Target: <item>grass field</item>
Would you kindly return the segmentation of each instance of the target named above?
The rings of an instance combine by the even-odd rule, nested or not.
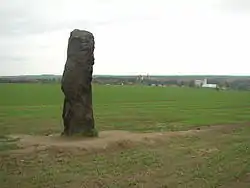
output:
[[[132,143],[114,147],[110,149],[92,152],[64,150],[52,148],[40,151],[15,154],[11,152],[18,147],[15,140],[8,138],[9,134],[43,135],[59,133],[63,130],[61,116],[63,95],[60,90],[60,85],[50,84],[0,84],[0,183],[1,187],[19,187],[23,188],[38,187],[147,187],[234,187],[241,188],[250,187],[250,153],[249,149],[250,137],[250,129],[247,125],[250,121],[250,92],[220,91],[205,89],[148,87],[138,86],[93,86],[94,111],[96,126],[99,131],[118,130],[125,130],[138,133],[150,132],[184,131],[195,128],[210,125],[225,125],[218,129],[213,129],[199,133],[168,137],[152,144]]]

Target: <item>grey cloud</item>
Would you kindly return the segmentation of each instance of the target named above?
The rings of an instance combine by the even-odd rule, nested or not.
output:
[[[220,7],[225,10],[236,11],[243,12],[241,11],[245,12],[245,11],[249,12],[250,10],[250,1],[248,0],[221,0]]]
[[[83,17],[74,21],[70,20],[61,20],[55,19],[52,15],[51,17],[46,14],[46,11],[50,13],[54,11],[53,15],[57,15],[58,11],[59,10],[52,6],[45,6],[48,5],[47,0],[44,4],[36,5],[35,1],[27,0],[23,1],[19,0],[10,0],[4,4],[6,5],[0,7],[0,37],[11,36],[22,36],[32,34],[36,34],[60,30],[76,28],[87,28],[92,27],[112,24],[116,24],[140,20],[145,20],[154,19],[149,16],[144,15],[140,16],[130,15],[128,14],[123,17],[119,17],[105,18],[105,16],[86,20],[83,13]]]
[[[4,28],[0,30],[0,36],[19,36],[33,34],[37,34],[46,32],[57,31],[66,29],[79,28],[85,28],[99,26],[114,24],[117,24],[127,22],[136,21],[136,19],[116,19],[100,21],[92,21],[92,22],[84,20],[76,21],[64,22],[64,21],[53,23],[47,23],[42,20],[32,20],[27,18],[26,20],[19,20],[14,18],[9,22],[1,22],[0,27],[0,28]],[[144,20],[150,20],[150,18],[146,19]]]
[[[104,25],[109,24],[113,21],[98,21],[92,22],[84,20],[72,21],[64,22],[66,21],[54,22],[52,21],[48,22],[45,20],[30,18],[30,16],[28,15],[24,15],[23,14],[21,18],[16,16],[6,15],[0,14],[0,35],[1,37],[6,36],[20,36],[24,35],[37,34],[47,32],[56,31],[60,30],[73,28],[78,27],[83,27],[85,28],[90,27],[96,25]],[[3,21],[2,18],[6,18]]]
[[[22,4],[18,4],[19,0],[17,0],[17,5],[16,3],[6,2],[5,5],[0,7],[0,37],[11,36],[16,36],[42,33],[52,31],[70,28],[77,25],[85,25],[87,26],[91,24],[87,21],[83,20],[80,21],[66,22],[63,20],[55,22],[54,23],[53,18],[47,18],[45,13],[44,12],[45,16],[41,16],[44,7],[40,7],[42,8],[38,10],[30,10],[33,8],[29,6],[31,1],[24,1],[27,2]]]
[[[6,61],[6,63],[11,62],[23,62],[27,60],[27,58],[25,57],[16,56],[8,55],[2,55],[0,56],[1,62],[1,63],[5,63]]]
[[[5,21],[1,21],[0,28],[4,28],[0,30],[0,36],[19,36],[33,34],[37,34],[47,32],[60,30],[74,27],[78,25],[85,26],[89,27],[90,23],[86,21],[78,21],[67,23],[63,22],[63,21],[55,23],[49,23],[44,20],[34,19],[30,19],[28,16],[26,17],[23,16],[23,19],[17,18],[14,17]]]

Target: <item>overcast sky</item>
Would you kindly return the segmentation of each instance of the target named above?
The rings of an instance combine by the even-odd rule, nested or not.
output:
[[[67,43],[70,32],[75,28],[89,30],[94,34],[96,43],[95,56],[94,74],[156,74],[160,75],[203,74],[217,74],[250,75],[250,0],[244,0],[128,0],[0,0],[0,75],[43,74],[62,74],[66,60]]]

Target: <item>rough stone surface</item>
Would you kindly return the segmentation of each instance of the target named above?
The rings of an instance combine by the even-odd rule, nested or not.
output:
[[[64,128],[63,135],[67,135],[69,136],[79,134],[91,134],[94,129],[94,121],[92,105],[92,86],[91,86],[94,61],[94,49],[95,45],[94,38],[93,34],[87,31],[75,29],[70,34],[69,41],[68,39],[67,59],[64,70],[61,85],[62,92],[63,92],[65,97],[64,101],[62,117],[63,118]]]

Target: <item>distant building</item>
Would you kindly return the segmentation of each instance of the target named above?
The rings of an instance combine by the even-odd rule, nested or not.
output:
[[[144,76],[143,75],[139,75],[137,78],[137,80],[142,81],[144,80]]]
[[[194,83],[196,87],[201,87],[202,86],[204,81],[202,80],[195,80]]]
[[[217,88],[217,84],[209,84],[207,83],[207,79],[204,79],[204,81],[202,85],[203,88]]]
[[[207,83],[207,79],[203,79],[205,80],[195,80],[194,82],[196,87],[211,88],[217,88],[218,87],[217,84],[209,84]]]

